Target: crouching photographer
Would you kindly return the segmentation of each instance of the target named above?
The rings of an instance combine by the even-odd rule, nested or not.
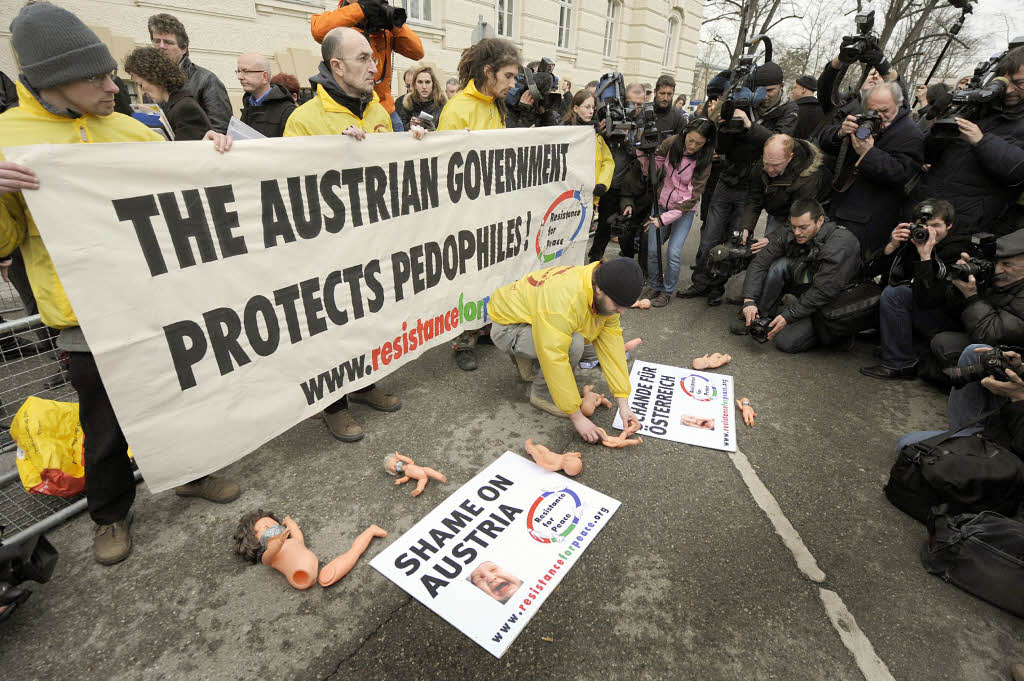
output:
[[[811,349],[821,341],[812,318],[836,298],[853,280],[860,268],[859,246],[853,234],[833,222],[826,222],[822,206],[814,200],[800,199],[792,204],[790,211],[790,229],[782,234],[776,234],[754,258],[748,269],[744,288],[743,321],[730,324],[730,331],[738,335],[749,334],[760,343],[775,339],[777,348],[785,352],[796,353]],[[797,302],[779,314],[778,309],[785,292],[798,296]]]
[[[879,308],[882,364],[861,368],[860,373],[869,377],[888,380],[916,378],[918,370],[918,359],[914,349],[914,333],[929,340],[938,333],[963,329],[959,319],[963,304],[963,297],[951,282],[952,266],[970,246],[969,234],[959,229],[954,229],[955,211],[950,203],[940,199],[929,199],[914,207],[914,223],[901,223],[892,231],[889,243],[867,266],[868,275],[887,272],[888,286],[882,291]]]
[[[986,238],[991,240],[991,235],[975,234],[971,242],[978,245],[975,254],[963,253],[961,258],[951,270],[952,283],[963,296],[963,308],[960,317],[965,332],[946,332],[937,334],[931,341],[932,352],[942,362],[952,363],[970,343],[1024,345],[1024,230],[1019,230],[994,241],[994,247],[986,248]]]

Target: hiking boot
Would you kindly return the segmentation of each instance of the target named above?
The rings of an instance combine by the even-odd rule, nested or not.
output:
[[[731,334],[738,335],[749,335],[749,327],[746,325],[745,320],[733,320],[728,327]]]
[[[348,401],[367,405],[378,411],[387,412],[395,412],[401,409],[401,402],[400,398],[394,395],[388,394],[375,385],[371,390],[364,392],[355,392],[348,395]]]
[[[568,418],[568,414],[564,412],[555,405],[547,388],[546,383],[542,384],[535,382],[531,389],[529,403],[534,407],[544,412],[557,417],[564,418]]]
[[[198,497],[216,503],[224,504],[236,500],[241,493],[240,487],[234,482],[226,478],[211,476],[205,476],[175,488],[176,495],[183,497]]]
[[[322,417],[332,435],[338,440],[345,442],[355,442],[360,440],[366,435],[360,425],[351,414],[348,408],[346,408],[334,413],[323,412]]]
[[[680,298],[695,298],[707,296],[708,291],[692,285],[684,290],[677,291],[675,295]]]
[[[471,371],[476,370],[478,365],[473,348],[467,348],[465,349],[455,350],[455,360],[458,367],[465,371]]]
[[[652,299],[651,304],[652,308],[658,308],[665,307],[669,303],[671,299],[670,294],[664,291],[660,291],[654,299]]]
[[[639,299],[643,299],[645,298],[649,299],[654,297],[656,292],[649,286],[645,286],[641,294]]]
[[[531,383],[536,379],[539,369],[537,362],[533,359],[525,356],[517,355],[513,353],[510,358],[515,366],[519,378],[524,382]]]
[[[130,555],[132,548],[132,540],[130,530],[130,526],[133,520],[133,515],[130,511],[124,518],[111,524],[97,525],[94,536],[94,557],[97,562],[103,565],[113,565],[125,559]]]

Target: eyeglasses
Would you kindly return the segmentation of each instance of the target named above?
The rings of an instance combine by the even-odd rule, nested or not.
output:
[[[368,65],[375,62],[374,58],[372,54],[363,54],[355,58],[336,58],[342,61],[355,61],[362,65]]]
[[[1024,90],[1024,79],[1008,79],[1016,88],[1020,90]]]
[[[233,72],[237,75],[244,74],[260,74],[267,72],[263,70],[251,70],[237,69]]]
[[[112,81],[117,77],[118,71],[115,69],[111,71],[83,78],[83,81],[96,86],[102,86],[108,77]]]

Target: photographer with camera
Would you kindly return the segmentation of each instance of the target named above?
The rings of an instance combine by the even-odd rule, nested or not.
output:
[[[824,163],[824,156],[818,148],[809,142],[783,134],[776,134],[768,138],[764,145],[762,157],[754,166],[755,179],[745,202],[739,223],[744,244],[753,232],[762,210],[769,214],[765,232],[766,236],[773,233],[779,226],[786,227],[790,206],[799,199],[812,199],[824,204],[830,194],[832,175]]]
[[[1024,345],[1024,229],[1011,233],[994,241],[994,252],[988,253],[982,245],[979,256],[963,253],[960,260],[951,269],[952,284],[961,292],[963,308],[960,316],[965,332],[941,332],[931,340],[932,353],[942,361],[952,362],[969,343]],[[973,237],[972,243],[984,235],[978,234]]]
[[[744,287],[743,320],[731,323],[730,332],[739,335],[749,334],[761,343],[775,339],[777,348],[788,353],[804,352],[820,343],[812,317],[835,299],[854,279],[860,268],[859,247],[855,237],[847,230],[832,222],[826,222],[823,207],[812,199],[801,199],[793,202],[789,213],[790,229],[772,238],[756,255],[748,268]],[[796,303],[781,313],[778,309],[785,292],[798,296]]]
[[[967,231],[977,231],[998,220],[1017,199],[1024,188],[1024,46],[1006,52],[995,68],[996,79],[991,85],[1005,89],[1004,94],[979,109],[977,118],[963,115],[955,118],[960,138],[949,139],[943,133],[937,120],[925,141],[925,161],[932,165],[915,192],[915,196],[942,196],[953,204],[957,212],[960,226]],[[971,92],[981,92],[981,87],[958,94],[969,96]]]
[[[764,88],[764,100],[749,113],[737,105],[731,122],[719,121],[717,152],[725,157],[721,175],[712,197],[707,219],[702,225],[700,242],[691,286],[675,295],[684,298],[707,297],[707,304],[713,306],[721,304],[726,282],[708,272],[707,257],[710,249],[726,241],[727,234],[736,230],[751,187],[757,179],[754,169],[756,161],[761,157],[765,142],[774,134],[792,134],[795,130],[798,118],[798,109],[795,103],[783,100],[783,71],[776,63],[768,62],[756,68],[752,78],[753,89]]]
[[[969,235],[961,229],[954,229],[955,210],[949,202],[939,199],[928,199],[914,207],[914,223],[901,223],[892,231],[889,243],[866,267],[866,276],[887,275],[888,286],[882,291],[879,310],[881,341],[881,364],[861,368],[860,373],[869,377],[887,380],[916,378],[918,359],[914,350],[914,333],[929,340],[939,332],[962,329],[959,317],[963,307],[963,297],[949,280],[950,268],[969,246]]]
[[[391,117],[393,131],[404,131],[401,120],[396,110],[391,88],[393,62],[392,51],[416,62],[423,58],[425,53],[419,36],[406,24],[406,12],[404,8],[390,6],[386,0],[340,0],[338,9],[315,14],[311,19],[311,33],[317,43],[321,43],[329,31],[338,27],[350,27],[362,32],[370,43],[377,66],[374,89],[378,96],[381,104]]]
[[[506,128],[548,127],[559,125],[563,114],[563,100],[558,88],[560,82],[553,72],[555,64],[551,58],[545,58],[532,62],[522,69],[516,80],[516,85],[506,96],[507,115],[506,120]]]
[[[838,156],[843,164],[837,167],[829,213],[830,219],[844,226],[857,236],[863,253],[871,253],[883,247],[893,224],[897,223],[905,197],[904,186],[920,169],[923,158],[923,136],[904,105],[903,89],[896,83],[885,82],[873,87],[862,95],[865,112],[859,115],[848,115],[841,125],[827,127],[820,136],[822,150]]]
[[[660,179],[658,193],[658,210],[654,210],[644,227],[648,235],[647,256],[652,307],[659,308],[669,304],[678,279],[683,247],[694,217],[694,208],[700,200],[704,187],[711,172],[711,162],[714,151],[716,127],[708,118],[695,118],[681,132],[665,140],[655,152],[655,165]],[[658,247],[666,242],[667,267],[663,277],[660,269]],[[642,160],[644,167],[649,164],[646,156]],[[661,239],[656,233],[661,230]]]

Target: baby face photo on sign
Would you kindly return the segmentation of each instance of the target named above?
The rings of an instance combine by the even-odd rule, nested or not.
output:
[[[517,592],[523,581],[493,561],[484,561],[477,565],[468,579],[475,586],[482,592],[500,603],[505,604]]]

